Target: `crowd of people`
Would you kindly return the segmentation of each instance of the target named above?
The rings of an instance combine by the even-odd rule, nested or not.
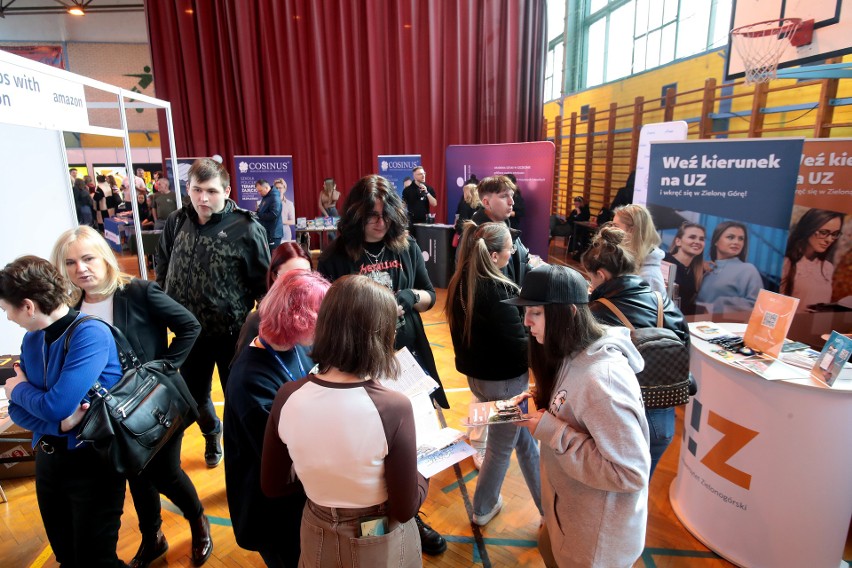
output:
[[[67,328],[84,314],[94,315],[123,331],[141,362],[163,359],[178,367],[198,406],[206,466],[217,467],[224,457],[227,500],[238,545],[259,553],[268,566],[346,566],[421,566],[422,554],[441,555],[448,543],[418,513],[430,483],[417,470],[414,412],[408,399],[373,380],[399,374],[394,352],[404,346],[439,386],[431,395],[435,406],[450,408],[420,314],[434,307],[436,296],[419,247],[408,231],[412,211],[386,178],[372,174],[359,180],[345,196],[335,237],[311,272],[311,258],[296,243],[281,242],[280,222],[270,226],[266,213],[281,214],[282,180],[257,182],[262,201],[257,213],[243,210],[230,198],[230,175],[218,161],[199,159],[189,168],[189,203],[161,218],[156,283],[123,274],[111,249],[93,227],[83,225],[60,235],[50,260],[24,256],[0,269],[0,308],[26,331],[16,376],[5,383],[12,419],[35,433],[37,497],[48,538],[61,565],[124,566],[115,554],[126,481],[75,435],[95,381],[109,389],[123,373],[109,329],[96,321],[85,321],[65,338]],[[572,268],[548,265],[529,252],[512,222],[518,187],[508,176],[490,176],[465,191],[466,217],[459,225],[458,257],[445,305],[458,372],[466,376],[474,400],[535,403],[528,420],[492,426],[480,439],[481,465],[470,521],[484,527],[504,508],[501,490],[513,451],[542,522],[538,544],[547,566],[631,566],[644,547],[649,478],[674,434],[674,408],[645,410],[637,376],[644,364],[625,327],[600,306],[599,297],[618,303],[635,327],[654,327],[661,250],[646,209],[633,207],[616,210],[615,224],[595,235],[581,261],[589,280]],[[160,514],[161,493],[179,507],[192,533],[190,557],[196,566],[207,561],[214,545],[202,502],[180,462],[183,431],[172,437],[141,474],[128,479],[139,522],[140,545],[129,565],[146,568],[169,549]],[[688,344],[688,332],[679,309],[666,297],[664,324]],[[434,194],[418,167],[410,198],[431,204]],[[339,194],[332,180],[326,180],[319,204],[337,212]],[[221,420],[210,397],[216,368],[226,400]],[[694,252],[686,227],[677,247]],[[831,232],[837,223],[826,219],[819,228]],[[676,250],[671,254],[686,266],[692,262]]]

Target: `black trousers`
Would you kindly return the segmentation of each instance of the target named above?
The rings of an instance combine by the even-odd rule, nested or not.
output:
[[[198,405],[199,415],[198,423],[202,433],[207,434],[217,432],[222,428],[211,399],[212,378],[215,365],[218,369],[221,384],[224,391],[229,374],[229,366],[235,351],[238,334],[224,335],[209,335],[203,332],[196,341],[186,360],[179,370],[184,378],[192,395]]]
[[[181,467],[181,452],[183,432],[179,432],[168,441],[139,475],[127,478],[138,518],[140,531],[143,535],[153,535],[160,529],[162,524],[160,494],[164,495],[179,508],[187,520],[192,521],[200,517],[203,512],[203,507],[193,483]]]
[[[47,536],[58,562],[64,568],[92,567],[105,568],[126,567],[125,563],[118,559],[116,549],[125,495],[125,480],[90,447],[84,447],[71,451],[62,448],[60,442],[55,445],[53,453],[39,451],[36,456],[36,491],[39,508]]]

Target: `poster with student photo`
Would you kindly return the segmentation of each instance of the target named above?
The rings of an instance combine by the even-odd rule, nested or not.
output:
[[[655,142],[651,147],[647,206],[663,239],[662,249],[667,252],[665,260],[675,265],[682,310],[688,315],[713,314],[735,321],[746,321],[762,288],[778,292],[802,148],[803,139]]]
[[[797,184],[796,193],[782,272],[781,293],[800,298],[798,311],[842,311],[852,307],[852,197],[852,140],[847,139],[805,140]]]

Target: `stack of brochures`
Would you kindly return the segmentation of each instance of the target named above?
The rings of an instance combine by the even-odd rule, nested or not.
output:
[[[400,367],[400,373],[397,379],[382,378],[377,381],[389,389],[402,393],[411,400],[415,420],[418,470],[423,476],[428,478],[476,453],[474,449],[462,440],[466,434],[458,430],[440,425],[436,411],[429,394],[438,388],[438,383],[427,374],[423,370],[407,348],[403,348],[395,354]]]

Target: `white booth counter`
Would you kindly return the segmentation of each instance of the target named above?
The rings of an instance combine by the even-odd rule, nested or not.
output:
[[[770,381],[716,357],[710,352],[717,347],[692,335],[691,368],[699,389],[686,408],[678,473],[669,490],[672,508],[684,527],[709,548],[732,563],[745,567],[836,568],[846,565],[842,559],[852,509],[852,371],[845,369],[832,388],[812,379]],[[745,324],[717,324],[732,332],[744,332]]]

